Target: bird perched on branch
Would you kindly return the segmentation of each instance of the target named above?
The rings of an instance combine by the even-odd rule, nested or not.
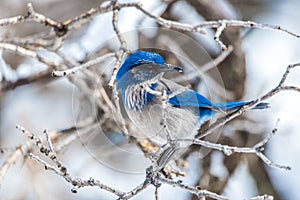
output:
[[[188,144],[181,145],[175,140],[182,139],[194,139],[201,125],[209,120],[218,112],[225,113],[232,112],[240,108],[245,105],[251,103],[241,101],[235,102],[213,103],[209,100],[197,92],[187,88],[163,77],[164,74],[174,71],[182,72],[182,68],[177,66],[166,64],[164,58],[157,53],[144,51],[138,51],[127,58],[120,68],[116,76],[117,84],[117,90],[121,91],[123,103],[126,111],[130,119],[144,136],[156,144],[163,147],[158,156],[157,166],[161,169],[173,158],[177,150],[185,148]],[[260,103],[254,109],[262,109],[268,107],[268,103]]]

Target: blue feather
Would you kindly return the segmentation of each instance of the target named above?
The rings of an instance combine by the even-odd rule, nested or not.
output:
[[[169,103],[174,106],[177,107],[197,107],[201,109],[202,108],[208,108],[216,110],[221,110],[227,112],[236,110],[245,105],[249,104],[251,102],[247,101],[243,102],[244,101],[230,102],[224,102],[215,104],[200,94],[196,92],[191,90],[187,90],[169,99]],[[269,103],[261,103],[257,105],[252,109],[264,109],[269,107]]]
[[[118,72],[116,76],[117,81],[119,81],[123,75],[133,68],[140,65],[154,63],[152,64],[166,65],[165,61],[162,56],[158,54],[153,52],[152,52],[141,51],[137,52],[128,57],[122,65]]]
[[[169,99],[169,103],[176,107],[214,107],[213,103],[206,98],[200,94],[196,92],[191,90],[187,90]]]
[[[230,111],[236,110],[243,106],[248,104],[252,102],[251,101],[241,102],[243,101],[239,101],[237,102],[224,102],[215,104],[216,106],[217,107],[222,110],[227,112]],[[253,108],[251,109],[264,109],[269,107],[269,104],[267,103],[260,103]]]

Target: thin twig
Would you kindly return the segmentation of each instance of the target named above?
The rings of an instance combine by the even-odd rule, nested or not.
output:
[[[50,77],[51,73],[54,70],[50,67],[36,74],[33,74],[27,77],[17,79],[16,81],[2,81],[0,85],[0,96],[2,91],[3,92],[14,89],[19,86],[26,85],[26,84],[35,83],[35,82],[44,80]]]
[[[222,41],[220,39],[221,34],[222,34],[226,27],[226,23],[222,23],[221,26],[218,27],[215,33],[214,39],[218,44],[222,50],[223,51],[227,50],[226,44],[225,46]]]
[[[200,75],[203,80],[208,83],[209,86],[215,90],[212,90],[218,94],[218,95],[223,96],[224,92],[228,95],[230,99],[233,95],[234,94],[230,91],[223,91],[226,90],[216,81],[212,78],[206,74],[206,72],[214,67],[218,66],[230,53],[233,49],[230,45],[226,51],[222,51],[220,55],[215,59],[210,62],[207,63],[203,66],[204,68],[201,67],[198,72],[200,73],[195,73],[195,71],[191,71],[190,73],[186,74],[183,76],[179,76],[172,79],[174,81],[178,82],[188,80],[190,80]],[[189,60],[190,64],[195,67],[197,67],[197,65],[182,49],[177,43],[169,38],[162,36],[161,42],[165,44],[169,47],[172,52],[176,52],[178,55],[182,55],[181,56],[177,58],[182,62],[186,62],[180,57],[184,57],[184,58]]]
[[[199,133],[194,137],[199,139],[204,137],[212,133],[213,131],[222,126],[233,119],[241,115],[247,111],[253,108],[260,103],[270,98],[276,94],[282,91],[288,91],[286,90],[300,92],[300,88],[299,87],[291,86],[284,86],[286,80],[288,75],[290,72],[290,70],[298,66],[300,66],[300,63],[296,63],[288,66],[279,83],[276,87],[268,92],[264,95],[257,99],[252,101],[248,104],[243,106],[238,110],[232,113],[218,119],[217,120],[216,122],[211,125],[205,130],[199,132]]]
[[[66,176],[61,171],[50,165],[46,162],[37,156],[31,153],[28,154],[29,158],[30,158],[35,161],[42,164],[45,168],[47,170],[53,171],[54,172],[58,175],[63,177],[69,182],[72,180],[70,179]]]
[[[263,160],[268,166],[280,169],[289,170],[291,170],[291,167],[287,166],[280,165],[273,162],[263,154],[263,152],[265,148],[265,146],[276,133],[278,130],[276,124],[276,126],[268,136],[264,139],[252,147],[239,147],[231,146],[220,144],[212,143],[208,141],[205,141],[197,139],[193,140],[185,139],[179,139],[176,141],[189,142],[193,142],[193,144],[200,145],[208,148],[217,150],[222,151],[225,155],[229,156],[234,153],[238,153],[255,154]]]
[[[115,55],[114,53],[109,53],[102,56],[96,58],[92,60],[90,60],[83,64],[73,68],[65,70],[59,71],[57,70],[52,72],[52,75],[55,76],[59,77],[62,76],[66,76],[72,73],[73,74],[80,70],[85,69],[94,65],[98,64]]]
[[[121,45],[121,49],[124,49],[126,52],[127,46],[127,45],[124,38],[123,37],[119,28],[118,22],[119,14],[119,10],[120,10],[118,1],[115,0],[111,2],[114,2],[112,3],[114,8],[113,13],[113,17],[112,21],[113,27],[114,30],[117,35],[118,38]]]
[[[299,38],[300,38],[300,35],[294,33],[280,26],[271,25],[267,24],[262,24],[250,21],[230,20],[225,20],[227,19],[215,21],[206,21],[197,25],[194,26],[190,24],[186,23],[181,23],[176,21],[168,20],[165,19],[154,15],[148,11],[143,8],[140,3],[138,3],[131,5],[133,6],[142,12],[149,17],[153,19],[160,25],[165,28],[178,30],[190,32],[196,32],[203,33],[203,29],[208,28],[213,28],[217,29],[217,32],[215,36],[215,39],[221,47],[222,49],[226,49],[226,47],[220,40],[218,41],[219,38],[223,31],[226,27],[242,27],[255,28],[268,29],[281,31],[286,33],[294,37]]]
[[[228,46],[226,50],[221,52],[218,56],[211,61],[203,65],[200,69],[201,73],[204,73],[212,69],[217,66],[221,63],[233,52],[234,48],[234,47],[230,45],[231,46]],[[193,74],[195,74],[194,72]]]
[[[71,192],[76,192],[79,188],[87,186],[96,186],[102,189],[112,193],[118,196],[122,196],[126,193],[120,191],[116,189],[101,183],[100,181],[91,178],[88,180],[84,180],[76,178],[72,178],[69,173],[66,167],[62,165],[55,155],[55,152],[51,152],[49,148],[49,142],[47,147],[43,145],[43,141],[34,134],[25,129],[24,127],[17,125],[17,129],[18,129],[28,136],[31,140],[35,142],[35,145],[39,147],[41,154],[42,152],[45,156],[50,158],[50,160],[54,162],[55,166],[53,166],[49,164],[45,161],[36,155],[29,153],[29,157],[44,166],[46,170],[49,170],[54,172],[58,175],[62,177],[68,182],[74,186],[74,187]]]
[[[155,200],[159,200],[159,193],[161,186],[157,186],[155,189]]]
[[[10,167],[16,163],[18,160],[19,162],[19,158],[27,154],[27,153],[30,149],[30,146],[27,142],[27,144],[20,146],[16,147],[16,148],[6,159],[0,168],[0,186],[1,186],[5,176],[7,173]]]
[[[43,63],[48,65],[49,66],[55,67],[59,66],[59,63],[55,62],[49,61],[40,56],[34,51],[27,49],[23,48],[23,47],[7,43],[0,43],[0,48],[3,49],[17,53],[24,56],[34,58]]]
[[[54,153],[53,145],[52,144],[50,135],[49,137],[49,132],[46,128],[43,133],[45,134],[47,143],[48,143],[49,148],[52,153]]]
[[[274,197],[273,196],[267,195],[265,193],[265,195],[253,197],[248,199],[249,200],[274,200]]]
[[[228,200],[228,198],[206,190],[199,189],[199,187],[194,187],[183,184],[182,181],[174,181],[166,178],[160,177],[157,179],[162,183],[170,185],[174,187],[177,187],[190,192],[191,193],[195,194],[196,196],[200,198],[201,197],[208,197],[213,199],[222,200]]]
[[[121,195],[119,199],[121,200],[122,199],[128,199],[133,197],[134,196],[135,196],[142,191],[148,187],[151,183],[146,179],[145,181],[130,191],[125,193],[122,196]]]

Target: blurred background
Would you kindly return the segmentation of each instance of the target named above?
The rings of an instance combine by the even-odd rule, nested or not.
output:
[[[120,11],[119,24],[130,49],[149,48],[160,49],[168,62],[184,66],[186,78],[184,82],[216,102],[228,100],[252,100],[262,95],[276,86],[288,65],[300,61],[300,44],[299,40],[283,32],[263,29],[251,29],[228,28],[221,38],[224,43],[235,47],[232,53],[217,66],[203,72],[201,68],[222,53],[213,38],[213,30],[207,30],[207,34],[183,33],[159,27],[153,20],[133,8],[125,8]],[[238,146],[252,146],[270,133],[279,119],[278,132],[266,146],[266,155],[276,163],[291,166],[292,171],[285,171],[267,166],[255,155],[245,155],[235,154],[228,157],[219,152],[191,147],[184,157],[190,165],[182,170],[188,175],[181,180],[190,185],[199,185],[205,189],[227,196],[231,199],[243,199],[264,194],[271,194],[277,199],[297,199],[300,179],[300,164],[296,158],[300,151],[299,139],[300,94],[293,92],[284,92],[269,99],[272,108],[262,111],[251,111],[230,123],[207,139],[219,143]],[[27,137],[14,128],[17,123],[43,138],[42,130],[59,131],[71,127],[90,116],[101,116],[95,106],[97,96],[88,99],[78,87],[66,78],[53,78],[49,74],[31,83],[12,88],[3,86],[8,82],[14,82],[45,70],[46,66],[33,59],[0,50],[0,146],[3,152],[0,156],[0,166],[4,163],[8,156],[18,146],[26,143]],[[77,137],[59,151],[59,157],[66,166],[73,177],[87,178],[92,177],[126,192],[141,183],[145,177],[145,169],[151,164],[135,143],[127,143],[114,122],[98,123],[84,129],[84,138],[80,130],[72,132]],[[215,0],[209,1],[197,0],[179,1],[175,0],[165,1],[143,1],[143,7],[155,15],[185,23],[197,24],[205,20],[232,19],[250,20],[259,23],[279,25],[295,33],[300,35],[299,17],[300,2],[295,0],[282,1],[278,0]],[[63,179],[29,159],[20,159],[8,171],[0,185],[0,199],[116,199],[114,195],[95,188],[80,189],[77,194],[70,193],[71,187]],[[69,34],[59,52],[69,59],[81,63],[110,51],[116,51],[119,45],[111,24],[112,13],[106,13],[98,16],[88,23]],[[0,19],[26,13],[26,3],[31,2],[37,11],[57,21],[63,21],[77,16],[93,7],[99,6],[102,2],[93,0],[80,1],[66,0],[38,1],[2,0],[0,10]],[[11,38],[23,38],[49,29],[37,23],[27,23],[14,26],[0,27],[1,41]],[[94,89],[103,84],[105,88],[113,67],[112,59],[88,69],[103,78],[89,84]],[[171,198],[180,199],[197,199],[185,191],[163,185],[160,193],[161,199]],[[294,69],[288,79],[288,84],[300,86],[300,69]],[[154,199],[154,187],[150,187],[133,199]],[[195,71],[197,76],[187,76]],[[75,78],[83,78],[80,72]],[[44,52],[39,52],[46,56],[52,56]]]

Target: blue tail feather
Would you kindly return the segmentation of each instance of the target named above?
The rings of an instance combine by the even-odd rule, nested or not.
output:
[[[215,106],[219,108],[224,111],[230,111],[238,109],[243,106],[248,104],[252,102],[251,101],[249,102],[224,102],[215,104]],[[253,108],[251,109],[264,109],[269,107],[269,104],[267,103],[260,103]]]

